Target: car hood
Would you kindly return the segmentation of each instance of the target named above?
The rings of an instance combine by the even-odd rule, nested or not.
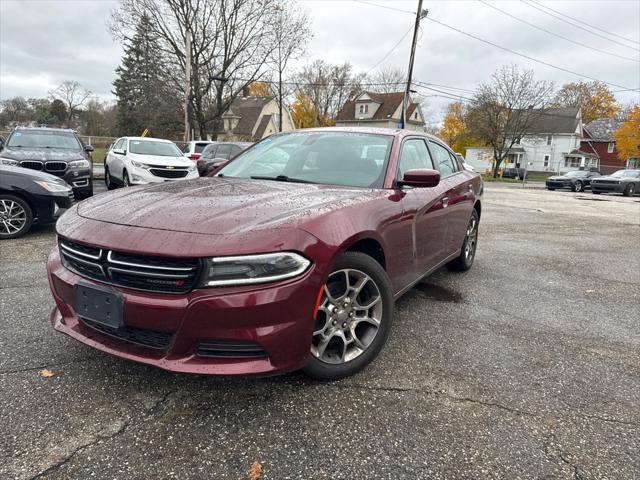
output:
[[[133,160],[143,163],[152,165],[171,166],[188,166],[193,165],[193,161],[183,156],[178,156],[174,157],[168,156],[144,155],[136,154],[129,152],[128,157]]]
[[[379,190],[282,182],[263,180],[235,179],[213,177],[121,189],[84,201],[78,205],[78,214],[82,217],[100,221],[137,227],[202,234],[219,235],[243,233],[266,229],[298,226],[328,212],[363,202],[380,194]]]
[[[66,162],[76,160],[86,159],[85,158],[81,150],[72,150],[48,148],[17,148],[5,147],[0,154],[1,156],[12,159],[21,161],[25,160],[48,161],[62,161]]]
[[[600,176],[593,179],[594,181],[597,180],[611,180],[622,181],[626,179],[623,177],[616,177],[608,175],[609,176]],[[626,180],[632,180],[632,178],[627,177]]]

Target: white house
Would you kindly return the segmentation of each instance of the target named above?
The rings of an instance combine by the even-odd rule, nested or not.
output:
[[[223,141],[237,140],[242,141],[256,141],[278,132],[278,123],[279,111],[278,104],[274,97],[241,96],[235,99],[228,110],[222,115],[223,125],[223,131],[218,134],[218,140]],[[294,124],[290,112],[283,107],[282,132],[294,130]]]
[[[404,96],[404,92],[380,93],[366,91],[361,93],[353,100],[346,102],[336,116],[336,126],[361,126],[387,128],[396,128],[400,120]],[[424,118],[419,104],[409,101],[407,109],[407,118],[405,124],[405,129],[424,131],[425,125]]]
[[[519,139],[510,150],[501,167],[506,168],[510,167],[525,168],[531,172],[560,173],[581,168],[595,168],[599,167],[597,156],[592,153],[580,150],[583,128],[580,108],[552,108],[543,110],[533,123],[528,132]],[[483,172],[492,168],[493,160],[493,150],[489,147],[472,147],[466,149],[465,160],[477,170]]]

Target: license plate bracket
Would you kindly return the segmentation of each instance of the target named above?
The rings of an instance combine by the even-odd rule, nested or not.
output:
[[[80,283],[74,286],[75,294],[75,310],[79,317],[113,328],[119,328],[124,325],[123,318],[123,298],[121,294],[111,289],[92,285],[88,285]]]

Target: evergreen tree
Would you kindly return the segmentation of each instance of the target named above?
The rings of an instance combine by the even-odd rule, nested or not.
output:
[[[117,78],[113,83],[118,105],[116,123],[116,128],[119,135],[140,135],[146,127],[153,136],[172,138],[178,137],[183,129],[181,100],[179,91],[171,87],[171,83],[162,61],[162,56],[150,27],[149,18],[142,15],[132,38],[126,42],[121,65],[116,69]]]

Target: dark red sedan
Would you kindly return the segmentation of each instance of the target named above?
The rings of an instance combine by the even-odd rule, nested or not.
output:
[[[54,328],[92,347],[117,356],[180,372],[233,375],[281,373],[301,368],[314,377],[334,379],[353,374],[377,357],[390,332],[395,300],[424,277],[443,265],[466,271],[473,263],[480,220],[482,183],[478,174],[465,170],[452,151],[436,137],[407,130],[326,128],[279,134],[260,141],[221,169],[215,177],[122,189],[80,202],[57,222],[58,244],[48,259],[48,278],[57,305],[50,316]]]

